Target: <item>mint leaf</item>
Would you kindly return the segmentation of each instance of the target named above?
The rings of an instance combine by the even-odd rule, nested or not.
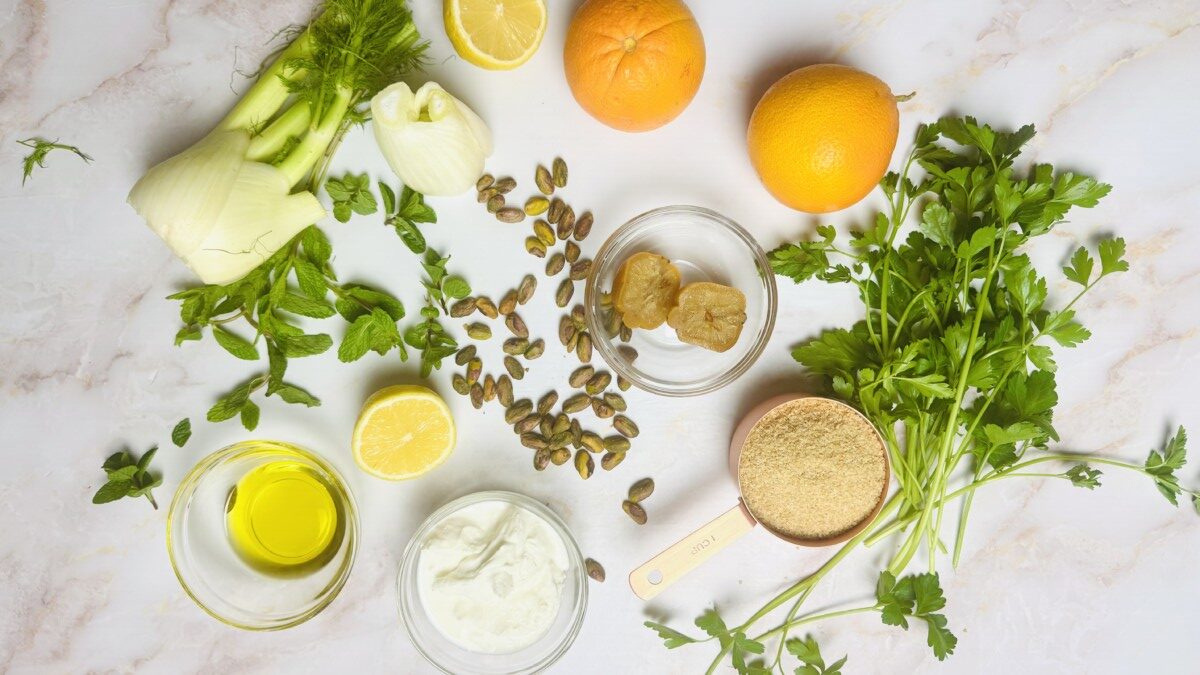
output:
[[[190,419],[184,418],[177,423],[173,429],[171,434],[172,442],[178,447],[183,447],[189,439],[192,433]]]
[[[457,276],[449,276],[443,282],[442,287],[445,294],[454,299],[462,299],[470,295],[471,291],[470,285],[463,279]]]
[[[284,356],[290,358],[295,357],[297,358],[320,354],[328,350],[332,345],[332,338],[326,334],[312,334],[314,335],[280,336],[276,341]]]
[[[260,357],[258,351],[254,344],[243,338],[225,329],[219,325],[212,325],[213,335],[219,345],[232,355],[243,360],[256,360]]]
[[[276,394],[287,403],[292,404],[300,404],[310,407],[319,407],[322,401],[304,389],[295,385],[285,383],[276,389]]]
[[[92,499],[92,504],[99,504],[108,503],[119,500],[127,495],[132,486],[132,480],[127,478],[108,482],[101,486],[94,495]]]
[[[371,314],[364,314],[355,319],[347,331],[338,350],[338,359],[343,362],[352,362],[358,360],[368,352],[372,345],[374,326],[374,322]]]

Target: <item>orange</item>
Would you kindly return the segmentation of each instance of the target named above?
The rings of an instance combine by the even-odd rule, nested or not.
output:
[[[818,64],[793,71],[772,85],[762,97],[752,113],[748,130],[748,146],[751,162],[767,190],[779,201],[796,210],[814,213],[824,213],[848,207],[861,199],[881,180],[887,169],[898,136],[898,113],[896,99],[886,84],[870,74],[842,65]]]
[[[570,25],[564,48],[564,64],[567,81],[575,98],[588,113],[606,125],[624,131],[648,131],[668,123],[684,110],[697,93],[705,67],[705,48],[702,34],[688,7],[679,0],[587,0],[577,11]]]

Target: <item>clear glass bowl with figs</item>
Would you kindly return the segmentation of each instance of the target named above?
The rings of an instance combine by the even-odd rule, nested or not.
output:
[[[610,368],[639,388],[665,396],[694,396],[717,390],[743,374],[760,356],[773,332],[778,294],[767,254],[743,227],[717,212],[702,207],[678,205],[657,208],[637,216],[617,229],[597,252],[585,289],[585,317],[595,348]],[[627,343],[620,338],[619,318],[614,317],[610,295],[617,272],[629,257],[645,250],[668,258],[680,272],[682,286],[705,280],[739,289],[746,297],[746,321],[734,346],[723,353],[682,342],[667,324],[652,330],[633,330]]]

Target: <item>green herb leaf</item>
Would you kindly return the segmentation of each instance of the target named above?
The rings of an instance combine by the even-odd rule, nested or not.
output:
[[[332,345],[332,338],[326,334],[312,334],[314,335],[281,336],[276,340],[284,356],[290,358],[297,358],[320,354],[328,350]]]
[[[341,179],[330,178],[326,180],[325,187],[327,193],[333,201],[333,214],[339,222],[348,222],[352,212],[362,215],[369,215],[375,213],[377,209],[377,204],[374,196],[370,190],[370,182],[365,173],[358,176],[348,173]]]
[[[645,621],[643,625],[655,631],[663,641],[667,649],[674,649],[683,645],[697,642],[697,640],[668,627],[660,623],[652,621]]]
[[[840,675],[842,666],[846,663],[848,657],[844,657],[827,666],[820,652],[819,646],[816,640],[809,635],[802,638],[793,638],[786,641],[785,646],[788,652],[805,664],[794,671],[798,675]]]
[[[220,398],[209,410],[206,416],[209,422],[221,422],[232,418],[237,415],[248,400],[251,392],[251,386],[249,382],[238,386]]]
[[[107,477],[106,483],[99,488],[92,498],[94,504],[110,503],[125,497],[146,497],[156,510],[157,505],[150,490],[162,484],[162,479],[150,473],[149,468],[157,450],[156,446],[151,448],[136,461],[128,451],[122,451],[109,456],[102,465]]]
[[[1081,246],[1076,250],[1071,259],[1070,265],[1063,267],[1064,276],[1069,280],[1085,287],[1089,284],[1094,264],[1092,258],[1085,247]]]
[[[371,314],[365,314],[358,317],[351,325],[344,336],[338,351],[338,359],[343,362],[353,362],[365,355],[371,348],[373,341],[374,322]]]
[[[1186,461],[1186,445],[1187,435],[1185,429],[1180,425],[1174,435],[1169,439],[1161,450],[1152,450],[1146,460],[1144,466],[1145,472],[1153,478],[1160,493],[1174,505],[1178,505],[1178,498],[1183,490],[1178,481],[1175,472],[1182,468]]]
[[[98,489],[92,499],[92,504],[101,504],[116,501],[127,496],[132,486],[132,479],[124,479],[107,482]]]
[[[254,344],[243,338],[227,330],[219,325],[212,325],[213,335],[219,345],[232,355],[240,359],[247,360],[256,360],[260,357],[258,351]]]
[[[248,401],[242,407],[240,411],[240,419],[244,428],[249,431],[254,431],[258,424],[260,416],[260,407],[252,401]]]
[[[39,167],[44,168],[46,156],[53,150],[63,150],[71,152],[87,163],[91,162],[93,158],[80,150],[78,147],[59,143],[55,141],[50,141],[40,137],[34,137],[16,141],[21,145],[31,148],[31,152],[23,158],[23,173],[22,186],[30,178],[35,168]]]
[[[448,296],[455,299],[462,299],[470,295],[471,291],[470,285],[463,279],[457,276],[448,276],[442,284],[443,292]]]
[[[290,404],[301,404],[307,407],[319,407],[322,401],[304,389],[295,385],[284,383],[275,392],[281,399]]]
[[[728,629],[724,621],[714,606],[708,609],[699,617],[695,621],[695,625],[701,629],[711,637],[722,639],[728,639]]]
[[[1100,486],[1099,478],[1102,474],[1099,470],[1092,468],[1085,464],[1077,464],[1062,474],[1069,479],[1074,486],[1091,490]]]
[[[184,418],[177,423],[173,429],[171,434],[172,442],[178,447],[183,447],[189,439],[192,433],[190,419]]]
[[[1114,238],[1101,241],[1098,248],[1101,265],[1101,275],[1127,271],[1129,267],[1128,262],[1123,259],[1127,247],[1123,238]]]

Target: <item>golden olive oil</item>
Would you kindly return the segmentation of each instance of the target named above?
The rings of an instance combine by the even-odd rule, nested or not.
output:
[[[343,526],[343,514],[334,488],[309,465],[294,460],[280,460],[261,465],[243,476],[231,492],[227,504],[226,527],[235,549],[246,563],[264,573],[287,576],[304,575],[327,563],[341,543]]]

